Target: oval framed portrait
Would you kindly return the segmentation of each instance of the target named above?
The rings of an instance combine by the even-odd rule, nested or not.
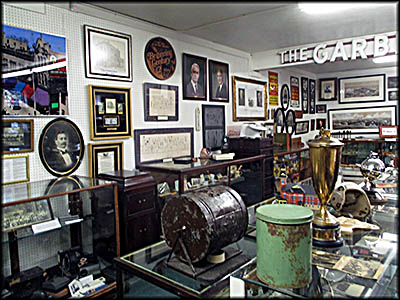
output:
[[[155,37],[148,41],[146,45],[144,53],[146,66],[150,73],[157,79],[161,80],[165,80],[169,78],[174,74],[176,66],[176,58],[174,50],[171,44],[165,39],[161,37]]]
[[[296,124],[296,119],[295,112],[291,109],[290,109],[286,112],[285,121],[286,132],[290,134],[291,135],[295,132]]]
[[[283,108],[278,108],[275,110],[274,119],[274,123],[276,124],[276,128],[278,133],[283,133],[285,130],[285,126],[286,122],[284,110]]]
[[[46,188],[44,195],[45,194],[46,195],[62,193],[63,192],[77,190],[82,189],[83,185],[83,184],[77,176],[73,175],[74,176],[69,176],[61,177],[51,180]]]
[[[83,137],[77,125],[70,120],[63,118],[57,118],[48,123],[42,131],[39,142],[39,154],[43,165],[48,172],[53,175],[59,177],[68,175],[74,172],[80,165],[84,155],[84,142]]]
[[[280,99],[281,101],[281,105],[283,109],[284,110],[288,109],[290,100],[290,92],[289,88],[287,84],[283,84],[282,88],[281,89]]]

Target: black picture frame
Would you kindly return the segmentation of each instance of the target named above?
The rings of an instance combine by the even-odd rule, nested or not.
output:
[[[132,36],[128,34],[92,26],[88,25],[84,25],[85,44],[85,76],[89,78],[132,82],[133,79],[132,70]],[[118,52],[118,56],[114,54]]]
[[[386,97],[386,74],[370,74],[372,75],[355,76],[351,77],[339,78],[339,103],[342,104],[363,103],[372,102],[384,102]]]
[[[192,100],[207,101],[207,59],[208,58],[190,54],[184,53],[182,55],[182,88],[183,92],[182,94],[184,100]],[[195,93],[194,88],[191,82],[192,76],[192,69],[197,63],[198,69],[198,87]],[[193,76],[197,76],[194,73]]]
[[[214,150],[221,149],[222,145],[223,138],[225,135],[225,105],[216,105],[202,104],[202,119],[203,147],[213,151]]]
[[[160,84],[148,83],[144,83],[144,121],[178,121],[179,117],[179,107],[178,86]]]
[[[296,120],[295,111],[292,110],[292,109],[288,109],[290,110],[286,111],[285,120],[285,124],[286,132],[291,135],[295,132],[296,124]]]
[[[297,109],[301,108],[300,107],[300,99],[299,90],[300,92],[299,83],[299,78],[295,76],[290,76],[290,107]]]
[[[283,110],[287,110],[288,109],[291,97],[290,96],[290,90],[288,85],[287,84],[283,84],[281,90],[280,96],[281,108],[282,106]]]
[[[316,85],[316,81],[313,79],[309,79],[309,113],[311,114],[315,114],[315,96],[316,90],[315,92]]]
[[[89,102],[90,124],[90,134],[91,140],[118,139],[132,137],[131,104],[131,90],[130,88],[89,85]]]
[[[34,134],[33,120],[17,119],[2,119],[2,153],[5,154],[23,153],[28,152],[33,152],[34,148],[33,138]]]
[[[295,131],[296,135],[299,134],[304,134],[309,132],[309,120],[303,120],[301,121],[297,121],[296,123],[296,127]]]
[[[89,177],[93,178],[98,176],[98,174],[113,171],[118,171],[123,169],[123,144],[122,140],[117,142],[88,143],[89,161]],[[108,166],[105,168],[100,166],[99,162],[99,158],[107,162],[102,164]],[[112,170],[107,168],[110,166],[113,166]]]
[[[389,89],[394,88],[398,88],[398,85],[399,81],[398,76],[388,76],[387,84],[387,88]]]
[[[276,109],[274,115],[274,122],[276,125],[276,129],[278,133],[284,133],[286,128],[286,120],[284,108],[280,107]]]
[[[309,92],[308,83],[308,78],[304,77],[301,77],[301,93],[302,109],[303,113],[308,113],[309,111],[309,99],[308,90]]]
[[[316,107],[316,113],[327,113],[327,105],[325,104],[317,104]]]
[[[209,101],[216,102],[229,102],[229,72],[229,64],[222,62],[209,59],[208,62],[209,84]],[[222,80],[222,84],[219,83],[220,78]]]
[[[316,121],[316,129],[319,130],[322,128],[327,129],[327,119],[325,118],[317,118]]]
[[[320,79],[319,80],[319,101],[336,101],[337,99],[337,86],[338,86],[337,82],[337,78],[322,78]]]
[[[42,131],[39,141],[39,155],[42,163],[46,170],[51,174],[58,177],[68,175],[77,170],[81,163],[84,155],[85,146],[82,134],[77,125],[71,120],[63,118],[56,118],[48,123]],[[57,148],[57,144],[58,144],[65,148],[70,158],[64,158]]]

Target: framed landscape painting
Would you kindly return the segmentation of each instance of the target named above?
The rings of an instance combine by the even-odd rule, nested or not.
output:
[[[385,74],[380,74],[376,75],[372,75],[342,78],[339,79],[339,103],[345,104],[348,103],[357,103],[385,101]]]

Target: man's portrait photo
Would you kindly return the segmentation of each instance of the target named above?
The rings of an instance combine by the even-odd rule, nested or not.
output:
[[[257,91],[257,107],[261,107],[263,106],[262,91]]]
[[[245,90],[244,88],[240,88],[238,89],[239,93],[239,100],[238,102],[239,106],[245,106]]]
[[[82,135],[77,126],[70,120],[62,118],[58,118],[47,124],[41,135],[39,143],[40,147],[39,151],[40,157],[45,168],[52,174],[56,176],[64,176],[69,174],[78,168],[83,157],[84,151],[84,143]]]
[[[210,101],[221,102],[229,102],[229,65],[225,63],[209,60],[209,79],[210,87],[209,91],[210,95]]]
[[[206,75],[207,71],[206,58],[201,57],[187,54],[183,53],[183,77],[182,75],[183,82],[183,99],[200,100],[206,100],[206,96],[207,84]]]

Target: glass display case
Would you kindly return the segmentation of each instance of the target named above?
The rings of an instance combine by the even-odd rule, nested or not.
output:
[[[6,185],[2,187],[2,278],[4,286],[13,297],[22,298],[29,297],[36,291],[43,291],[54,297],[69,296],[68,285],[73,279],[91,275],[95,278],[104,277],[105,281],[103,288],[92,292],[91,296],[107,293],[112,293],[115,288],[115,270],[113,266],[113,258],[120,255],[119,242],[118,209],[118,200],[117,187],[114,182],[79,176],[69,176],[56,179]]]

